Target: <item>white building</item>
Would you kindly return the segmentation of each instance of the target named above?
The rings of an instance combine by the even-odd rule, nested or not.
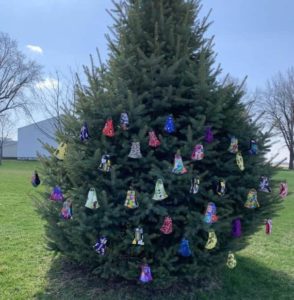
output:
[[[48,156],[48,152],[44,148],[42,144],[48,144],[54,147],[57,147],[57,143],[55,139],[54,140],[56,128],[55,126],[56,118],[51,118],[46,120],[35,123],[18,129],[18,137],[17,154],[17,158],[21,160],[33,160],[37,158],[37,154]]]
[[[13,159],[17,158],[17,141],[9,140],[5,140],[3,144],[3,152],[2,154],[3,158],[8,158]]]

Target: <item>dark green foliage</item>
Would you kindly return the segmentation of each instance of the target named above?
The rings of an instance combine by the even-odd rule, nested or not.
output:
[[[260,175],[271,176],[271,169],[265,162],[268,134],[263,135],[258,127],[252,123],[241,100],[243,94],[238,87],[232,84],[223,86],[217,80],[220,70],[213,70],[214,56],[210,41],[203,36],[208,26],[206,20],[201,21],[196,18],[200,7],[198,1],[170,0],[131,0],[115,6],[114,38],[109,39],[110,57],[108,63],[99,67],[84,68],[88,81],[86,86],[81,84],[77,87],[76,115],[65,115],[65,136],[59,136],[60,141],[68,142],[68,154],[64,161],[42,158],[47,186],[60,185],[67,196],[73,200],[74,219],[69,221],[61,220],[59,216],[61,204],[45,201],[40,210],[47,221],[47,233],[50,247],[78,262],[93,267],[93,272],[104,278],[119,278],[137,282],[141,264],[145,259],[151,267],[155,286],[167,286],[176,282],[199,281],[201,277],[210,277],[218,267],[225,264],[228,252],[240,249],[246,245],[246,237],[256,230],[265,216],[271,216],[273,200],[259,193],[260,208],[255,210],[244,208],[248,190],[258,187]],[[245,171],[241,172],[236,164],[235,155],[228,152],[231,134],[239,138],[239,147],[244,157]],[[209,201],[216,203],[219,221],[212,225],[205,224],[202,219]],[[90,187],[96,187],[100,208],[93,212],[87,212],[84,207]],[[130,210],[124,206],[125,196],[131,184],[138,194],[139,209]],[[172,174],[174,156],[179,148],[188,172],[185,176]],[[157,178],[162,178],[169,198],[160,202],[152,200]],[[238,240],[231,238],[231,222],[236,216],[242,219],[244,237]],[[99,256],[92,247],[100,235],[108,236],[108,247],[105,256]],[[181,239],[185,236],[189,239],[193,256],[189,258],[179,257],[177,253]],[[113,167],[111,173],[102,173],[97,170],[102,154],[112,155]],[[227,184],[227,194],[221,198],[212,191],[212,182],[224,177]],[[205,157],[202,161],[194,162],[190,160],[193,147],[199,143],[204,143]],[[162,235],[160,228],[166,215],[171,215],[175,231],[169,236]],[[143,158],[135,160],[128,157],[132,141],[140,141]],[[101,132],[108,117],[113,119],[116,133],[114,138],[105,137]],[[173,114],[177,133],[170,135],[163,132],[164,122],[169,114]],[[210,251],[204,249],[210,228],[215,230],[218,240],[216,248]],[[161,146],[154,150],[148,146],[148,132],[154,128],[161,141]],[[139,226],[143,226],[145,246],[133,246],[134,229]],[[130,119],[129,131],[123,131],[117,127],[122,111],[127,111]],[[199,193],[195,195],[189,193],[190,181],[194,175],[200,176],[201,183]],[[88,122],[90,138],[87,142],[79,142],[79,131],[84,121]],[[214,142],[210,144],[204,142],[204,132],[207,125],[213,126]],[[251,137],[258,141],[259,154],[251,157],[248,152]]]

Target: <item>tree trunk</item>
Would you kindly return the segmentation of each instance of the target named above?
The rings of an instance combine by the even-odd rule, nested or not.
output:
[[[0,165],[2,165],[2,161],[3,149],[3,142],[1,142],[0,145]]]
[[[294,155],[294,149],[290,150],[289,165],[289,169],[292,170],[294,169],[294,163],[293,165]]]

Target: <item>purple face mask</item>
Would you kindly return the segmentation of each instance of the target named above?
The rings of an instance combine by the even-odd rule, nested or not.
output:
[[[213,137],[213,133],[211,129],[211,127],[207,127],[205,130],[205,141],[208,143],[212,143],[214,139]]]
[[[241,221],[238,217],[236,220],[235,218],[232,222],[232,236],[235,237],[240,237],[242,235],[241,228]]]

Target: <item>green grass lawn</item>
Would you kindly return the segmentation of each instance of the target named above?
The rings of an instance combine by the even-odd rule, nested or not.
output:
[[[0,166],[0,299],[32,299],[33,295],[46,287],[46,273],[50,267],[50,261],[51,253],[45,250],[43,239],[43,231],[42,222],[34,210],[30,195],[34,193],[34,189],[30,183],[31,176],[33,171],[37,166],[37,162],[26,162],[4,161],[2,166]]]
[[[95,277],[87,275],[84,271],[59,257],[53,257],[53,254],[46,250],[43,233],[43,222],[36,213],[31,199],[36,190],[30,185],[30,180],[33,170],[39,165],[35,162],[25,162],[5,161],[0,168],[0,299],[133,299],[207,299],[211,300],[232,299],[268,299],[278,300],[283,299],[294,299],[294,192],[282,203],[283,207],[273,219],[273,233],[269,236],[265,235],[263,226],[252,238],[249,246],[237,254],[238,266],[233,271],[224,267],[219,279],[214,282],[209,290],[202,291],[196,290],[188,292],[175,291],[171,292],[164,291],[155,293],[141,288],[124,286],[119,283],[105,284]],[[294,172],[280,171],[276,176],[275,180],[288,179],[289,191],[294,191]]]

